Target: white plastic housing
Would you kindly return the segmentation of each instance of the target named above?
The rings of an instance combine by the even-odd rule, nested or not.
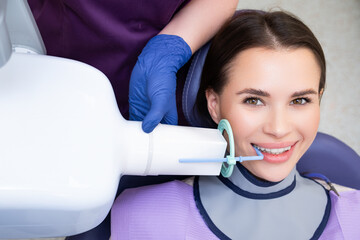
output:
[[[41,55],[13,53],[7,64],[0,69],[0,238],[28,238],[66,236],[84,232],[98,225],[109,212],[114,199],[121,174],[146,175],[168,174],[189,175],[219,175],[221,163],[179,163],[178,158],[213,158],[224,157],[226,142],[218,130],[197,128],[160,125],[150,134],[145,134],[141,129],[141,123],[127,121],[120,115],[111,85],[105,75],[91,66],[72,60]]]
[[[7,62],[11,55],[12,51],[29,53],[46,54],[46,50],[41,36],[31,12],[30,8],[26,0],[0,0],[0,68]]]
[[[12,47],[10,38],[7,27],[6,20],[5,22],[6,10],[7,2],[3,0],[0,0],[0,68],[7,62],[10,57],[12,51]]]
[[[32,13],[30,8],[26,0],[0,0],[7,2],[6,15],[6,24],[8,28],[9,35],[11,42],[13,50],[17,51],[17,49],[31,53],[46,54],[46,49]]]

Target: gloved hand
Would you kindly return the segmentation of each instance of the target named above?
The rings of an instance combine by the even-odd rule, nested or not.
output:
[[[169,124],[177,124],[178,120],[176,104],[176,73],[190,58],[192,54],[190,47],[181,37],[174,35],[157,35],[150,40],[142,51],[132,72],[130,81],[129,98],[129,107],[130,119],[139,121],[143,120],[142,127],[144,132],[149,133],[157,126],[159,122]]]

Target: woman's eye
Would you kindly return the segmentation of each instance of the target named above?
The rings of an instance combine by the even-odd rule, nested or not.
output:
[[[245,103],[252,105],[263,105],[262,101],[258,98],[247,98],[246,100],[245,98]]]
[[[310,102],[310,100],[306,98],[299,98],[292,100],[290,104],[297,105],[303,105]]]

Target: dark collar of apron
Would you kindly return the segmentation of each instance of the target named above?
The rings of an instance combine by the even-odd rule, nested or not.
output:
[[[246,239],[253,240],[257,239],[261,240],[266,239],[289,240],[318,239],[322,233],[327,223],[330,213],[331,203],[328,191],[315,181],[302,177],[294,168],[291,172],[285,179],[279,182],[271,182],[259,180],[240,164],[238,164],[230,178],[218,177],[205,177],[207,176],[196,177],[194,183],[194,196],[197,207],[204,220],[213,233],[221,239]]]

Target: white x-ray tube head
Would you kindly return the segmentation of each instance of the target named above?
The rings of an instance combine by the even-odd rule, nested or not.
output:
[[[160,125],[150,134],[143,133],[140,122],[126,121],[119,112],[111,85],[105,75],[91,66],[72,60],[41,55],[13,53],[7,64],[0,69],[0,229],[1,237],[10,238],[29,238],[73,235],[93,228],[103,220],[111,208],[120,178],[122,174],[141,175],[158,175],[165,174],[188,175],[219,175],[221,163],[179,163],[179,158],[219,158],[225,156],[226,142],[218,130],[164,125]]]
[[[159,175],[163,174],[190,175],[216,175],[220,173],[221,163],[179,163],[179,158],[222,158],[226,148],[226,142],[218,130],[164,125],[160,125],[150,134],[143,133],[140,122],[126,121],[119,112],[111,85],[105,75],[96,69],[86,64],[72,60],[42,55],[46,52],[29,8],[25,0],[0,0],[0,111],[0,239],[69,236],[92,229],[100,223],[108,213],[113,202],[121,176],[125,174],[134,175]],[[4,8],[11,14],[5,16]]]

